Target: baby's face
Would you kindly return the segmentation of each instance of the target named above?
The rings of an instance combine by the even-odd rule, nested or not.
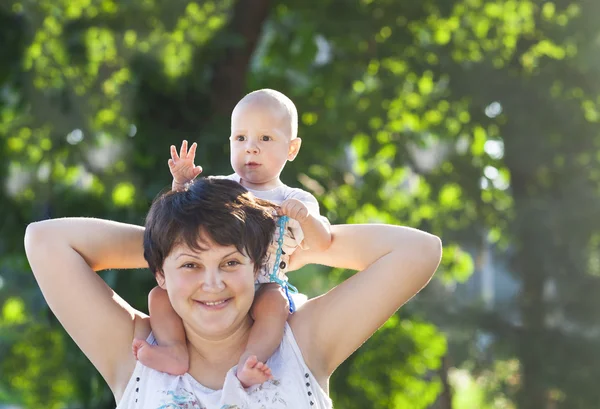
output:
[[[300,139],[291,140],[291,122],[289,114],[283,109],[268,103],[252,101],[238,105],[232,115],[230,143],[231,164],[235,172],[240,176],[245,187],[260,190],[268,190],[276,187],[281,184],[279,177],[281,172],[287,161],[294,158],[300,143]]]

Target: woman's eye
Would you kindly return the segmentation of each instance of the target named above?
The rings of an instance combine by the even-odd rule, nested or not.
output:
[[[184,268],[194,268],[197,266],[193,263],[185,263],[185,264],[181,266]]]
[[[234,267],[240,265],[240,263],[238,261],[234,260],[229,260],[231,261],[227,261],[226,264],[227,267]]]

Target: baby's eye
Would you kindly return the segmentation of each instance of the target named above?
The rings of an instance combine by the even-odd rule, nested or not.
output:
[[[269,141],[273,139],[271,137],[267,135],[264,135],[261,137],[262,141]]]
[[[243,135],[239,135],[234,138],[238,141],[245,141],[246,139],[247,138]]]

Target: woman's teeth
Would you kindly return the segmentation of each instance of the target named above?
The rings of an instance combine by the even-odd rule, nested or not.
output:
[[[219,305],[225,302],[227,300],[221,300],[223,301],[209,302],[204,302],[205,305],[212,306]]]

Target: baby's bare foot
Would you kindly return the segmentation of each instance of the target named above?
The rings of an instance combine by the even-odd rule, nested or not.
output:
[[[261,384],[273,378],[271,371],[267,364],[258,361],[257,356],[251,355],[246,361],[242,367],[237,369],[237,376],[241,384],[246,388],[254,385]]]
[[[141,363],[150,368],[173,375],[181,375],[186,373],[189,368],[189,359],[186,345],[161,346],[148,344],[145,340],[138,339],[134,339],[132,346],[132,350],[134,355]]]

